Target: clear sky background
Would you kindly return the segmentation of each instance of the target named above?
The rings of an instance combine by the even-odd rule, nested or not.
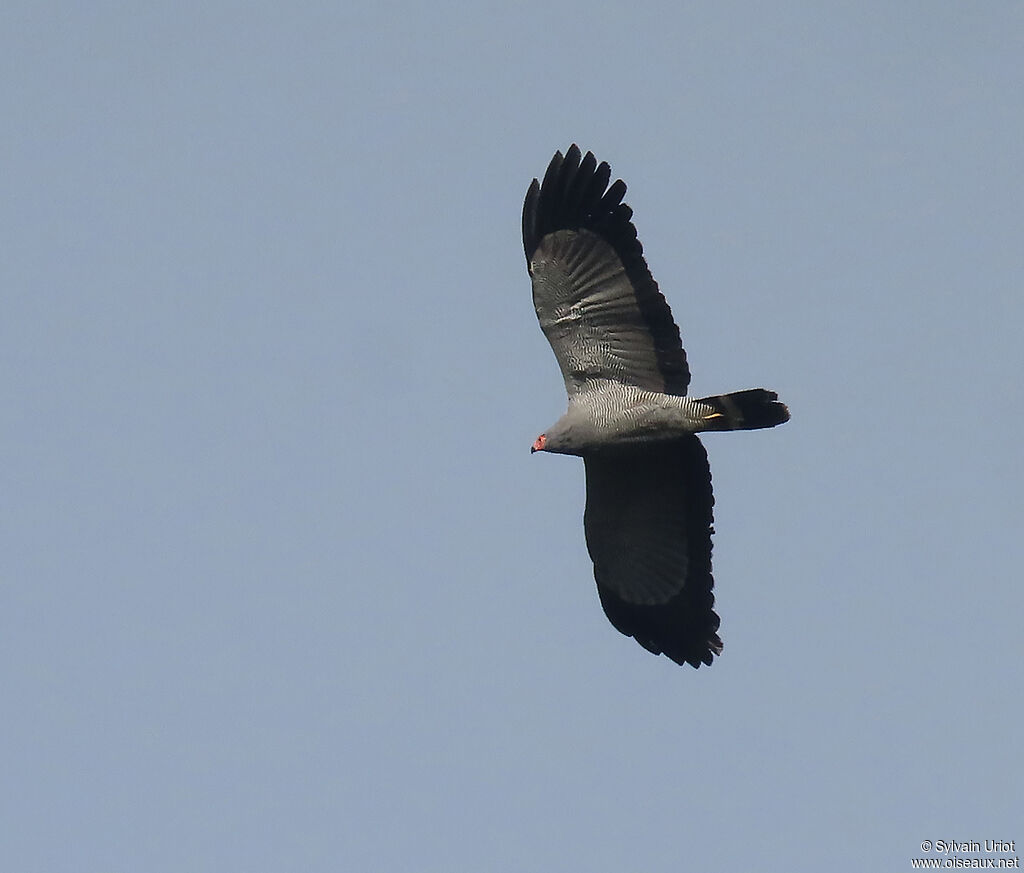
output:
[[[925,839],[1015,839],[1024,856],[1022,333],[1024,322],[1024,5],[1015,2],[703,3],[15,3],[0,12],[0,235],[0,677],[2,681],[0,870],[88,873],[212,871],[465,871],[904,870]],[[601,612],[584,543],[582,463],[528,452],[533,439],[565,409],[560,374],[535,320],[520,236],[520,209],[528,182],[574,140],[625,178],[646,255],[682,329],[697,395],[767,385],[791,406],[793,421],[770,432],[707,435],[716,494],[715,573],[725,652],[711,669],[679,668],[615,632]]]

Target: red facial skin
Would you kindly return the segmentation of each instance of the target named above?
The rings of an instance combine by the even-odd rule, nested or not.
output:
[[[544,450],[546,443],[546,434],[540,434],[535,441],[531,449],[531,453]]]

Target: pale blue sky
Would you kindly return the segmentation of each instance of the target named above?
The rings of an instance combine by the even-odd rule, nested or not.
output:
[[[907,870],[923,839],[1024,839],[1022,760],[1022,329],[1024,322],[1024,5],[930,1],[905,3],[139,4],[6,3],[0,18],[1,163],[0,494],[1,870],[94,873],[186,871],[879,870]],[[681,326],[697,394],[768,385],[790,404],[794,420],[781,429],[706,437],[716,489],[715,573],[725,652],[711,669],[681,669],[617,634],[601,613],[582,536],[583,469],[576,459],[529,455],[530,443],[565,407],[560,376],[533,314],[518,224],[527,183],[574,140],[624,177],[650,265]]]

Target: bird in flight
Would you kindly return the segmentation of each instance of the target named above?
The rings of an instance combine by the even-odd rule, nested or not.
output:
[[[711,548],[713,494],[706,452],[698,432],[770,428],[788,421],[790,414],[775,392],[760,388],[695,399],[687,396],[690,374],[678,327],[645,261],[621,179],[610,184],[610,166],[575,146],[553,156],[542,182],[532,180],[523,209],[523,239],[537,316],[561,369],[568,396],[568,411],[533,443],[532,451],[582,456],[586,475],[585,536],[602,605],[612,625],[654,654],[665,654],[678,664],[707,665],[723,650],[714,606]]]

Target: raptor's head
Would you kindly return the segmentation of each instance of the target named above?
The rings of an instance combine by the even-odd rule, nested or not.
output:
[[[575,455],[580,453],[582,433],[578,424],[567,414],[550,426],[546,431],[536,438],[531,448],[531,452],[544,452]]]

